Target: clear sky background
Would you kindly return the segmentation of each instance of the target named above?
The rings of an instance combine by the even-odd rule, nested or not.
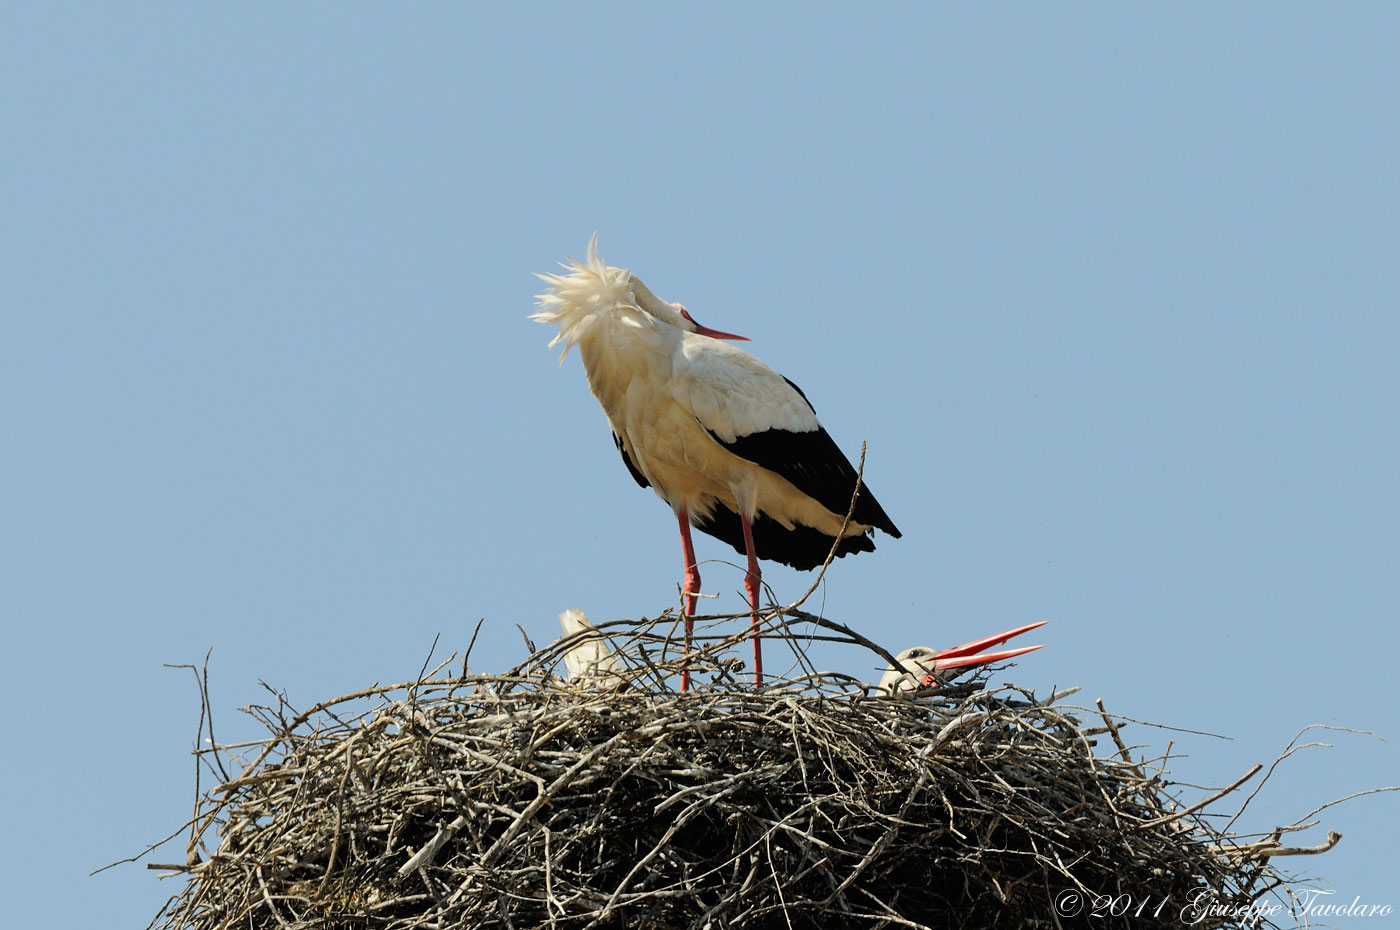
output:
[[[1226,785],[1313,722],[1378,731],[1391,742],[1341,732],[1284,764],[1246,815],[1245,828],[1270,829],[1348,792],[1400,783],[1400,721],[1394,686],[1400,582],[1400,15],[1392,4],[951,5],[448,5],[8,4],[0,15],[0,283],[0,589],[7,691],[5,896],[10,926],[143,926],[176,884],[134,865],[86,876],[175,829],[190,813],[197,701],[189,674],[161,664],[200,661],[207,650],[221,737],[256,735],[236,710],[281,687],[298,706],[417,673],[435,635],[457,650],[485,617],[473,667],[500,671],[524,657],[517,621],[542,643],[557,635],[556,613],[578,603],[596,620],[655,614],[674,602],[682,558],[669,510],[627,476],[574,355],[560,369],[546,328],[527,321],[542,272],[598,231],[603,254],[712,326],[753,337],[747,347],[801,385],[848,454],[868,440],[867,480],[905,535],[832,567],[819,606],[891,647],[949,644],[1038,619],[1045,648],[1002,677],[1041,690],[1077,684],[1121,714],[1230,736],[1228,741],[1133,727],[1127,734],[1158,751],[1175,738],[1177,776],[1202,785]],[[1282,862],[1346,900],[1393,903],[1400,794],[1334,807],[1298,843],[1346,834],[1330,855]],[[717,609],[741,609],[742,571],[716,562],[703,569]],[[823,652],[824,666],[875,676],[868,654]],[[787,601],[810,577],[773,565],[764,576]],[[700,557],[735,562],[733,550],[700,536]]]

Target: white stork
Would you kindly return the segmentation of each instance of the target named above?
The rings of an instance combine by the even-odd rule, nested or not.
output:
[[[886,667],[876,690],[890,697],[898,696],[901,692],[913,692],[937,687],[950,676],[942,674],[949,670],[971,667],[1005,660],[1040,649],[1041,645],[1017,648],[991,653],[980,654],[986,649],[1045,625],[1049,621],[1040,621],[941,651],[928,647],[915,647],[901,651],[895,657],[901,666],[918,672],[917,677],[895,666]]]
[[[769,559],[806,571],[823,563],[840,534],[837,556],[874,550],[874,527],[898,538],[899,531],[868,489],[862,486],[849,526],[841,528],[856,487],[856,471],[822,426],[800,388],[730,341],[747,339],[699,325],[682,305],[661,300],[628,270],[605,265],[597,254],[595,233],[582,263],[569,259],[565,274],[538,275],[548,286],[531,318],[560,328],[549,345],[565,342],[560,364],[572,346],[579,346],[590,388],[604,409],[625,465],[640,487],[652,487],[676,514],[683,543],[687,654],[701,581],[690,532],[692,526],[729,544],[747,556],[746,588],[754,637],[755,685],[762,685],[761,645],[757,633],[761,574],[758,559]],[[688,688],[689,672],[682,669],[681,690]]]
[[[560,613],[559,619],[565,640],[576,637],[579,641],[569,648],[563,656],[569,680],[591,683],[609,679],[621,680],[622,668],[603,634],[592,625],[582,608],[574,607]]]

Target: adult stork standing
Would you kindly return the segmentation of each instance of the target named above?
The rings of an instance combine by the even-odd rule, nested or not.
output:
[[[809,571],[825,561],[834,544],[837,556],[874,550],[874,527],[898,538],[901,534],[868,489],[861,487],[849,524],[842,528],[857,482],[857,472],[826,432],[800,388],[733,343],[747,338],[699,325],[683,305],[662,300],[627,269],[606,266],[597,254],[596,233],[589,242],[585,261],[562,264],[568,273],[538,275],[548,286],[531,318],[560,328],[549,344],[566,343],[559,362],[578,345],[591,390],[603,407],[626,468],[641,487],[652,487],[676,514],[683,545],[686,655],[689,649],[701,580],[691,537],[692,526],[727,543],[747,556],[746,590],[752,617],[755,686],[762,685],[762,659],[758,628],[761,558]],[[682,668],[681,690],[688,689],[689,672]]]

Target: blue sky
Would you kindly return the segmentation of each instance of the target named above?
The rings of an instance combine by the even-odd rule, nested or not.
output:
[[[1025,687],[1080,686],[1121,714],[1229,736],[1229,741],[1130,727],[1133,741],[1186,754],[1172,766],[1184,781],[1223,786],[1313,722],[1376,731],[1391,741],[1340,733],[1286,763],[1244,817],[1247,829],[1269,829],[1349,792],[1400,782],[1393,669],[1400,598],[1400,182],[1400,60],[1392,5],[1182,4],[1148,10],[1117,5],[735,6],[370,6],[10,5],[0,16],[4,172],[0,176],[0,429],[0,583],[11,710],[3,787],[12,804],[3,870],[16,926],[61,925],[143,926],[174,886],[135,866],[86,875],[164,835],[188,816],[197,707],[189,674],[162,667],[211,655],[212,696],[225,739],[256,735],[235,709],[265,697],[264,680],[301,705],[417,672],[435,635],[457,650],[485,617],[473,666],[501,670],[523,657],[517,621],[541,642],[555,636],[557,612],[579,603],[597,620],[655,614],[674,602],[681,557],[669,511],[626,474],[574,356],[560,368],[531,312],[534,278],[599,231],[602,253],[711,326],[751,336],[750,348],[801,386],[851,456],[868,440],[867,479],[905,536],[832,568],[820,606],[889,646],[947,645],[1041,618],[1044,648],[1008,674]],[[1346,834],[1332,854],[1288,863],[1346,900],[1391,897],[1400,794],[1332,808],[1299,842]],[[742,571],[711,562],[703,575],[720,608],[740,608]],[[787,601],[809,577],[772,565],[764,576]],[[838,650],[823,665],[874,676],[866,655]],[[732,551],[704,537],[700,558],[735,561]]]

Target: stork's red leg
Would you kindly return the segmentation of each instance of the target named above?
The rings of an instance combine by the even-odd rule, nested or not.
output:
[[[751,634],[753,639],[755,687],[760,689],[763,677],[761,649],[761,641],[759,637],[759,596],[761,580],[761,574],[756,555],[750,518],[741,514],[741,521],[748,562],[748,569],[745,580],[745,586],[749,599],[751,611]]]
[[[696,612],[697,600],[701,582],[693,547],[687,510],[683,506],[677,512],[680,531],[682,539],[685,567],[684,580],[685,604],[685,630],[683,656],[688,657],[693,631],[693,618]],[[689,689],[689,667],[683,663],[681,677],[680,689],[683,693]]]

